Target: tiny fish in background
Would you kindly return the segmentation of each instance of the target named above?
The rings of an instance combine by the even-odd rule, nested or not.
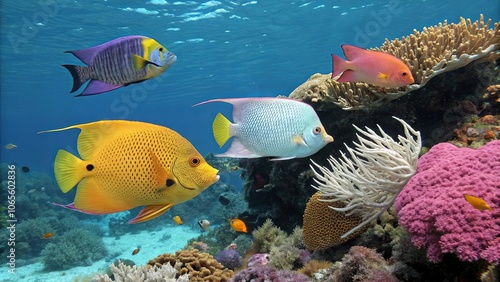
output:
[[[178,225],[182,225],[183,223],[182,218],[181,220],[180,216],[177,215],[173,217],[173,219],[174,223]]]
[[[20,169],[25,173],[26,173],[30,171],[29,167],[25,166],[24,166]]]
[[[276,157],[271,160],[284,160],[307,157],[317,152],[327,144],[333,141],[333,137],[327,134],[316,113],[310,105],[296,100],[285,98],[236,98],[232,99],[218,99],[206,101],[193,106],[214,102],[225,102],[233,105],[233,124],[220,113],[217,114],[212,126],[214,138],[221,148],[230,138],[234,137],[230,147],[225,153],[216,155],[218,157],[249,158],[268,157]]]
[[[5,149],[10,149],[8,150],[16,148],[18,146],[12,143],[10,143],[5,145],[4,146]]]
[[[469,203],[476,209],[481,210],[479,211],[490,210],[491,212],[492,208],[486,203],[486,201],[481,198],[466,194],[464,194],[464,196],[465,200]]]
[[[36,192],[36,189],[32,188],[34,189],[30,189],[29,191],[26,192],[30,194]]]
[[[64,193],[69,192],[74,186],[78,185],[74,202],[66,205],[54,203],[53,204],[88,214],[106,214],[129,210],[136,207],[145,206],[136,217],[129,221],[129,223],[143,222],[158,217],[175,205],[190,200],[219,180],[218,170],[210,166],[188,140],[169,128],[149,123],[119,120],[108,120],[76,125],[43,132],[54,132],[75,129],[81,130],[77,140],[77,147],[80,158],[64,150],[59,150],[55,158],[54,169],[56,181]]]
[[[230,200],[226,197],[222,195],[220,195],[218,199],[219,201],[222,205],[227,206],[230,202]]]
[[[332,59],[332,79],[342,73],[342,75],[336,80],[339,82],[363,82],[383,87],[389,87],[393,88],[406,86],[414,83],[414,79],[408,66],[402,61],[394,56],[383,52],[366,50],[355,46],[343,44],[342,48],[347,61],[333,54],[331,55]]]
[[[44,234],[41,236],[41,239],[47,239],[52,237],[56,234],[52,232],[48,232]]]
[[[239,232],[247,233],[247,229],[246,225],[242,220],[238,219],[231,219],[229,223],[230,223],[231,228],[236,231]]]
[[[200,227],[204,230],[207,230],[209,228],[210,224],[210,222],[208,220],[204,219],[203,220],[199,220],[198,223]]]
[[[90,80],[83,92],[76,96],[81,96],[92,95],[110,91],[133,83],[137,83],[158,76],[171,66],[177,59],[176,55],[169,51],[163,46],[153,39],[143,36],[125,36],[91,48],[79,50],[67,51],[64,53],[71,53],[88,66],[67,65],[63,65],[71,74],[73,78],[73,85],[71,93],[75,92],[85,83]]]
[[[133,250],[132,255],[135,255],[139,253],[140,252],[140,248],[137,248]]]

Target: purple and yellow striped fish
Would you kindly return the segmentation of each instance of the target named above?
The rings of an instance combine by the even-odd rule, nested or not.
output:
[[[70,72],[73,77],[73,86],[71,93],[75,92],[85,83],[90,80],[84,91],[76,96],[81,96],[92,95],[107,92],[133,83],[137,83],[158,76],[174,63],[177,58],[175,54],[169,51],[153,39],[143,36],[128,36],[118,38],[97,46],[80,50],[67,51],[64,53],[71,53],[88,66],[66,65],[62,65]]]

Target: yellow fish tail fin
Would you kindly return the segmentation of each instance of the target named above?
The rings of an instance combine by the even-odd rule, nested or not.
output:
[[[55,159],[54,170],[56,180],[62,191],[66,193],[72,189],[84,176],[85,170],[81,169],[84,165],[84,161],[75,156],[67,151],[60,149],[57,154]]]
[[[215,139],[219,146],[221,147],[227,142],[230,137],[231,139],[231,133],[230,129],[231,123],[225,116],[220,113],[218,113],[215,118],[212,125],[213,133]]]
[[[157,217],[161,215],[170,209],[173,205],[172,204],[169,204],[165,205],[153,205],[147,206],[141,210],[139,214],[134,218],[128,222],[128,223],[132,224],[137,223],[148,221]]]

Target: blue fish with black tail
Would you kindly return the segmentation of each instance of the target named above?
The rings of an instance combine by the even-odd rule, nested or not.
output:
[[[82,93],[76,96],[84,96],[98,94],[110,91],[133,83],[137,83],[152,78],[156,77],[162,73],[174,63],[177,58],[175,54],[169,51],[155,40],[151,38],[143,36],[124,36],[97,46],[86,49],[79,50],[67,51],[64,53],[71,53],[88,66],[66,65],[62,65],[70,72],[73,77],[73,86],[71,93],[76,91],[89,80],[90,81]]]

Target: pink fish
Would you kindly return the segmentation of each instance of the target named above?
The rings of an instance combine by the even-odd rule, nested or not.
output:
[[[383,52],[366,50],[355,46],[343,44],[342,47],[344,54],[347,59],[346,61],[332,53],[332,78],[342,73],[342,75],[336,80],[339,82],[363,82],[380,86],[393,88],[398,87],[402,87],[414,83],[414,79],[408,66],[402,61],[392,55]]]

